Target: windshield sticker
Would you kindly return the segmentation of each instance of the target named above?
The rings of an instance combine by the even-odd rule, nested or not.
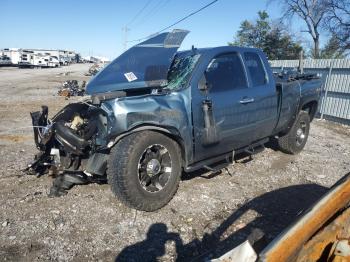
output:
[[[127,72],[129,73],[125,73],[124,75],[128,81],[129,82],[131,82],[137,80],[137,79],[136,75],[132,72]]]

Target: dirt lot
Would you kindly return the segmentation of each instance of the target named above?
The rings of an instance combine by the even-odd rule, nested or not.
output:
[[[129,261],[151,261],[157,259],[161,261],[186,260],[202,261],[206,258],[217,256],[239,244],[248,236],[253,228],[259,228],[264,232],[268,242],[293,221],[296,215],[318,198],[337,180],[350,171],[350,128],[329,122],[316,120],[312,124],[310,136],[305,149],[300,155],[290,156],[270,148],[257,155],[249,162],[247,158],[239,159],[235,166],[229,166],[232,176],[225,171],[216,175],[202,171],[191,174],[184,174],[178,192],[174,198],[165,208],[153,213],[137,212],[124,206],[113,196],[108,185],[95,185],[75,186],[66,196],[58,198],[48,198],[47,194],[53,179],[48,177],[23,176],[20,171],[29,162],[36,151],[32,138],[32,130],[26,127],[30,126],[29,111],[39,109],[41,104],[48,104],[51,114],[76,98],[69,100],[56,96],[57,88],[66,79],[89,80],[82,74],[88,70],[88,65],[73,65],[68,67],[53,69],[32,69],[0,68],[0,251],[0,256],[2,261],[112,261],[116,259],[121,262],[126,256]],[[70,71],[68,75],[61,74]]]

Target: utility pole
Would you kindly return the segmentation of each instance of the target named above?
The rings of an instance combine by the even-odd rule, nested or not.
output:
[[[299,54],[299,66],[298,70],[300,74],[303,74],[304,72],[304,63],[303,50],[301,50]]]
[[[128,35],[128,31],[131,31],[129,30],[131,29],[126,26],[125,25],[122,29],[122,30],[124,33],[124,39],[123,46],[125,52],[127,48]]]

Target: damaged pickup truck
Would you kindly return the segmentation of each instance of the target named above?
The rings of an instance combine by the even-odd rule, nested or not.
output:
[[[300,153],[308,138],[310,124],[316,113],[321,90],[321,82],[316,76],[295,73],[274,75],[263,52],[257,49],[236,47],[222,47],[176,51],[189,31],[175,30],[151,38],[131,48],[117,58],[102,70],[87,84],[86,92],[91,96],[86,101],[67,105],[52,118],[48,120],[48,109],[45,105],[41,111],[31,113],[36,145],[40,151],[28,168],[29,172],[40,174],[48,172],[57,177],[50,194],[59,196],[74,184],[108,181],[114,193],[122,202],[135,209],[153,211],[165,206],[176,193],[182,172],[188,172],[203,168],[210,170],[218,170],[234,160],[234,155],[241,152],[254,153],[272,138],[277,140],[282,151],[292,154]]]

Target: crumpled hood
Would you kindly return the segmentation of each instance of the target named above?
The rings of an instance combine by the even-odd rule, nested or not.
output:
[[[177,50],[188,33],[190,31],[182,30],[173,30],[173,31],[160,34],[141,43],[134,46],[122,54],[103,69],[89,82],[86,88],[86,92],[90,95],[101,93],[126,90],[131,89],[137,89],[151,87],[163,86],[167,85],[167,74]]]

